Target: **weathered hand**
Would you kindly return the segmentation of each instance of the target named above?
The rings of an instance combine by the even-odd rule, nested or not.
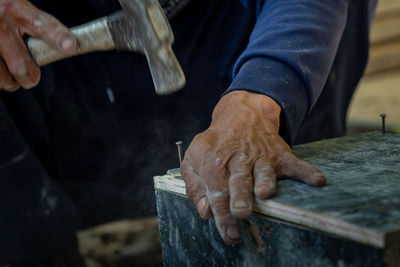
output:
[[[239,241],[240,235],[237,219],[243,219],[250,215],[254,196],[263,200],[273,196],[276,191],[276,180],[283,177],[287,177],[301,181],[314,186],[320,186],[326,183],[326,178],[315,168],[294,156],[290,148],[278,134],[281,108],[274,100],[266,96],[245,91],[234,91],[224,96],[215,107],[209,129],[195,137],[188,149],[181,165],[181,173],[186,184],[187,195],[197,208],[202,218],[206,219],[213,215],[219,232],[224,241],[231,244]]]
[[[40,69],[35,63],[25,45],[22,37],[25,35],[41,39],[58,49],[65,54],[72,54],[76,47],[76,41],[68,29],[55,18],[48,14],[38,9],[26,0],[0,0],[0,90],[3,89],[7,91],[15,91],[21,86],[25,88],[31,88],[39,82],[40,78]]]

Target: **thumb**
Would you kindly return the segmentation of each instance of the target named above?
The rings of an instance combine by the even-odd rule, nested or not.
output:
[[[321,186],[327,183],[326,177],[316,168],[304,161],[299,159],[292,153],[288,151],[284,156],[279,167],[278,172],[278,176],[280,177],[284,176],[292,179],[300,181],[312,186]]]
[[[208,219],[211,215],[211,211],[206,193],[205,187],[202,182],[201,178],[196,172],[190,164],[185,160],[181,164],[181,174],[186,186],[186,192],[188,197],[191,201],[196,207],[200,216],[204,219]]]

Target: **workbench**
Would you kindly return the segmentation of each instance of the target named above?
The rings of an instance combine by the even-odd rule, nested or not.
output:
[[[294,151],[297,156],[317,167],[325,174],[328,180],[327,185],[319,188],[310,186],[291,180],[279,180],[276,196],[266,201],[256,200],[253,214],[246,220],[241,220],[242,241],[236,245],[228,245],[220,238],[213,219],[202,220],[193,205],[186,197],[185,186],[178,169],[168,171],[166,175],[154,177],[164,266],[171,266],[364,266],[400,266],[400,134],[373,132],[316,142],[295,147]]]

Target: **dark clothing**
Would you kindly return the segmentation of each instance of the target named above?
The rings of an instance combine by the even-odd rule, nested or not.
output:
[[[42,79],[38,87],[30,91],[22,90],[12,94],[1,92],[1,98],[6,108],[0,108],[0,166],[1,210],[8,210],[0,216],[0,231],[7,229],[9,238],[15,238],[15,245],[0,240],[0,257],[27,258],[41,257],[60,249],[49,240],[58,240],[61,245],[75,228],[80,214],[80,227],[122,218],[156,214],[152,177],[179,165],[174,142],[182,139],[187,146],[195,134],[206,129],[210,123],[211,113],[220,96],[227,90],[244,89],[270,95],[283,107],[284,121],[281,133],[292,143],[305,116],[310,113],[300,130],[297,141],[304,142],[343,134],[348,103],[365,66],[368,48],[368,30],[374,4],[364,0],[337,0],[333,1],[289,0],[246,1],[232,0],[205,1],[194,0],[171,21],[175,36],[174,49],[187,77],[187,87],[174,95],[161,97],[155,95],[146,60],[142,55],[115,51],[90,54],[55,63],[42,69]],[[110,13],[119,8],[117,0],[65,1],[38,0],[33,3],[57,17],[68,26],[73,26]],[[36,230],[36,237],[20,231],[23,227]],[[247,46],[254,24],[255,28]],[[50,201],[54,196],[56,204]]]

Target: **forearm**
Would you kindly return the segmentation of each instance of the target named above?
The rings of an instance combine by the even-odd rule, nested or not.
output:
[[[347,8],[347,1],[322,1],[300,0],[289,1],[281,0],[272,0],[263,2],[258,17],[247,47],[239,58],[235,66],[233,82],[227,91],[244,90],[261,93],[273,98],[282,108],[288,132],[288,141],[292,143],[300,124],[315,103],[325,83],[334,60],[346,20]]]

